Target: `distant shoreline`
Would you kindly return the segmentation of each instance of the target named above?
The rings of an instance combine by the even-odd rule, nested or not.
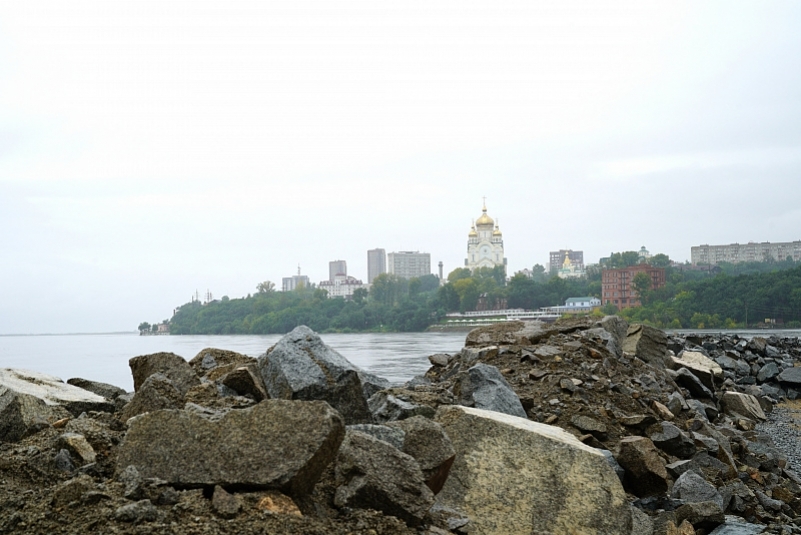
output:
[[[113,335],[134,334],[138,335],[139,331],[114,331],[110,332],[87,332],[65,333],[20,333],[0,334],[0,337],[14,337],[37,336],[75,336],[98,335]]]

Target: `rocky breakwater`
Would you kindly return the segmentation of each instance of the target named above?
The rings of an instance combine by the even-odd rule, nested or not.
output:
[[[773,404],[800,396],[801,380],[793,382],[799,348],[793,340],[671,337],[658,330],[609,317],[544,324],[513,322],[470,331],[460,354],[431,356],[429,372],[398,387],[355,367],[304,326],[295,329],[257,359],[222,349],[205,349],[188,362],[175,354],[161,353],[131,358],[134,393],[78,377],[67,381],[13,369],[0,372],[0,533],[84,532],[123,533],[227,533],[616,534],[801,532],[801,479],[761,423],[780,411]]]

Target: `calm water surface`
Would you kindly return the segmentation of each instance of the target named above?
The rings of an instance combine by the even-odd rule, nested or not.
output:
[[[0,336],[0,368],[23,368],[57,376],[64,380],[79,377],[113,384],[131,391],[134,387],[127,361],[132,357],[157,352],[173,352],[189,360],[203,349],[210,347],[231,350],[257,358],[280,339],[281,335],[179,336],[140,336],[136,333],[116,334],[32,335]],[[362,333],[358,334],[321,334],[323,341],[360,368],[385,378],[394,383],[402,383],[426,371],[430,366],[427,357],[435,353],[455,353],[461,350],[467,333]]]

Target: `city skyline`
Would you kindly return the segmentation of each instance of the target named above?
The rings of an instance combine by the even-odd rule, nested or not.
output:
[[[328,261],[343,258],[358,279],[367,280],[365,250],[429,251],[433,268],[442,260],[445,274],[465,264],[465,237],[486,196],[487,209],[501,223],[508,274],[547,262],[549,250],[582,249],[586,262],[643,246],[679,261],[689,260],[691,245],[797,240],[801,221],[797,200],[801,163],[801,4],[785,0],[646,3],[630,0],[513,3],[501,10],[495,1],[381,4],[357,0],[347,8],[319,1],[284,5],[207,1],[201,7],[171,0],[155,3],[86,1],[81,9],[53,0],[0,4],[0,223],[6,231],[0,239],[0,334],[117,331],[137,325],[142,318],[167,317],[196,290],[210,289],[216,296],[245,296],[267,279],[277,284],[300,266],[312,282],[326,280]]]

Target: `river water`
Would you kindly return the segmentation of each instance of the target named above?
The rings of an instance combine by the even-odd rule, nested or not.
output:
[[[113,384],[130,391],[134,389],[128,361],[131,357],[159,352],[174,352],[189,361],[203,349],[211,347],[235,351],[257,358],[280,339],[282,335],[232,335],[140,336],[136,333],[0,336],[0,368],[23,368],[57,376],[64,380],[77,377]],[[360,368],[399,384],[425,372],[431,366],[426,357],[436,353],[456,353],[463,347],[466,333],[388,333],[322,334],[322,340]]]

